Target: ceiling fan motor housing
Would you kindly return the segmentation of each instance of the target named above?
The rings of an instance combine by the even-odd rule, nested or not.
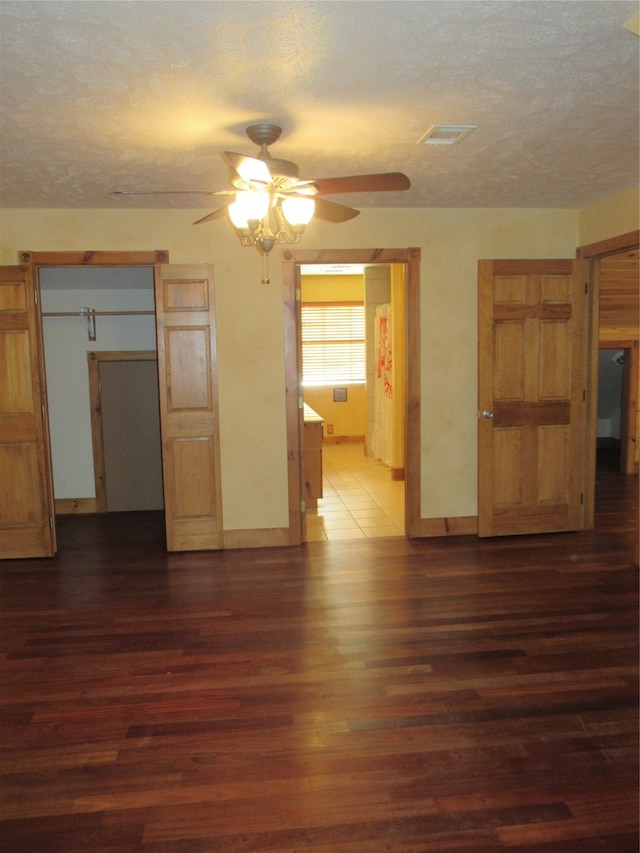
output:
[[[250,140],[261,147],[261,152],[255,157],[267,165],[272,176],[277,178],[297,180],[299,176],[299,168],[294,162],[272,157],[267,149],[272,144],[281,136],[282,128],[269,123],[260,123],[250,126],[245,130]]]

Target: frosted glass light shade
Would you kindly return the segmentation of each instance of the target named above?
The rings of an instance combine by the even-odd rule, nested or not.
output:
[[[249,220],[262,220],[266,213],[269,205],[269,196],[268,192],[258,191],[249,191],[236,193],[236,201],[228,206],[229,214],[234,226],[240,230],[245,230],[249,228],[248,224]]]
[[[293,226],[305,226],[309,223],[313,216],[315,208],[315,201],[310,198],[287,197],[282,202],[282,209],[287,222]]]

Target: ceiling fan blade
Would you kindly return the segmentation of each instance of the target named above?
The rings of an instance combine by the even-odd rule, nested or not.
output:
[[[272,183],[272,179],[271,174],[266,163],[258,159],[244,155],[231,152],[223,152],[221,155],[223,159],[232,169],[238,173],[243,180],[249,183],[256,183],[268,185]]]
[[[360,211],[349,207],[322,199],[314,196],[315,206],[315,218],[329,222],[338,223],[344,222],[354,218],[359,215]]]
[[[215,191],[195,190],[183,191],[159,190],[157,191],[114,191],[110,194],[117,195],[165,195],[169,194],[174,195],[196,194],[213,195],[234,195],[236,191],[228,190]]]
[[[226,213],[229,206],[230,203],[219,208],[198,220],[192,224],[200,224],[220,218]]]
[[[411,185],[409,178],[402,173],[394,172],[365,175],[358,175],[342,177],[319,179],[312,181],[317,189],[318,194],[361,192],[392,191],[400,191],[409,189]]]

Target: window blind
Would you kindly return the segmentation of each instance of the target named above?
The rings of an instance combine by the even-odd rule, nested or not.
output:
[[[303,382],[303,386],[338,385],[364,383],[366,379],[364,305],[360,303],[303,303],[301,307],[301,317]]]

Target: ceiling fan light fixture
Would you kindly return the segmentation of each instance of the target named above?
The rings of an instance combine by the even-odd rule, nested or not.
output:
[[[306,226],[313,216],[316,202],[311,198],[300,198],[288,197],[281,199],[274,194],[267,191],[254,190],[236,193],[236,201],[228,206],[228,214],[243,246],[255,246],[260,253],[266,256],[276,244],[291,244],[299,242]]]
[[[253,221],[259,221],[263,220],[268,210],[270,199],[269,193],[265,191],[236,192],[236,201],[229,206],[229,214],[235,227],[241,230],[245,230],[249,228],[249,223]]]
[[[309,197],[305,198],[297,197],[287,197],[282,202],[282,210],[285,218],[290,225],[294,227],[303,228],[310,222],[313,217],[315,209],[315,202],[313,198]]]

